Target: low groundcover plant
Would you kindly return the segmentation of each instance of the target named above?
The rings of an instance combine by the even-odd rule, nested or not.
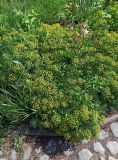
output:
[[[98,40],[95,41],[93,31],[84,39],[77,31],[70,31],[67,27],[63,28],[58,24],[48,25],[43,23],[33,34],[28,31],[24,31],[21,29],[8,32],[3,29],[1,33],[1,49],[2,51],[0,55],[0,128],[3,129],[3,125],[10,126],[16,125],[27,120],[29,125],[36,128],[51,128],[59,135],[63,136],[68,140],[90,139],[90,137],[98,135],[100,127],[104,120],[103,114],[114,109],[117,110],[117,91],[118,87],[117,78],[117,47],[118,33],[110,33],[106,30],[102,35],[98,34]]]

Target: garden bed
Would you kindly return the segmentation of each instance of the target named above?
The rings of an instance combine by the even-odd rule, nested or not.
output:
[[[90,139],[97,136],[99,134],[101,127],[104,123],[109,123],[113,120],[117,120],[118,102],[118,75],[117,71],[118,57],[117,51],[118,42],[117,9],[118,3],[116,0],[112,1],[103,0],[98,2],[98,3],[92,0],[81,3],[81,1],[62,1],[58,0],[42,1],[40,5],[35,6],[34,2],[25,1],[22,3],[19,1],[9,1],[5,0],[0,3],[2,7],[1,22],[2,22],[1,33],[0,75],[0,139],[5,136],[5,133],[8,133],[9,128],[13,128],[24,124],[23,127],[22,134],[28,136],[42,137],[42,145],[50,147],[53,143],[51,142],[45,145],[44,139],[53,141],[54,146],[56,146],[59,138],[59,143],[72,142],[76,142],[83,139]],[[117,113],[113,117],[107,118],[105,122],[105,116],[110,114],[108,113]],[[56,147],[60,149],[62,147]]]

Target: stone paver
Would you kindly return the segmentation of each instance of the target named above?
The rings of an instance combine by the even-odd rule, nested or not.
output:
[[[17,160],[17,154],[15,150],[13,150],[12,149],[11,154],[8,160]]]
[[[107,146],[107,147],[112,155],[114,155],[118,153],[118,143],[115,141],[109,141],[106,146]]]
[[[100,154],[100,155],[104,155],[105,153],[105,149],[103,147],[100,142],[95,142],[97,143],[94,143],[93,147],[94,145],[94,151]]]
[[[31,155],[32,148],[29,146],[24,152],[23,160],[29,160]]]
[[[69,149],[63,152],[64,156],[68,157],[74,153],[74,151],[72,151]]]
[[[99,134],[99,138],[100,140],[104,140],[104,139],[108,138],[109,134],[109,133],[104,130],[101,130]]]
[[[40,148],[36,148],[35,151],[37,154],[41,153],[42,149],[42,147],[38,147]]]
[[[113,157],[109,156],[108,159],[109,160],[118,160],[118,159],[117,159]]]
[[[116,114],[110,117],[106,118],[106,123],[105,124],[111,123],[112,122],[118,120],[118,114]]]
[[[49,156],[47,155],[41,155],[40,158],[40,160],[49,160]]]
[[[79,160],[90,160],[93,156],[91,152],[87,149],[82,149],[78,154]]]
[[[111,129],[114,136],[117,137],[118,137],[118,122],[114,122],[116,123],[112,123],[110,126]]]
[[[3,152],[1,150],[0,152],[0,156],[2,156]]]
[[[100,156],[99,159],[101,160],[105,160],[105,158]]]

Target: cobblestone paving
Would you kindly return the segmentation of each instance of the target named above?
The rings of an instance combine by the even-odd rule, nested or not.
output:
[[[11,149],[8,150],[6,154],[2,148],[0,151],[0,160],[118,160],[118,122],[116,119],[116,121],[106,125],[102,128],[98,138],[94,138],[90,140],[84,140],[80,142],[76,143],[76,149],[72,150],[72,149],[65,150],[62,155],[57,155],[52,158],[42,151],[42,147],[37,147],[35,148],[33,143],[25,142],[22,147],[23,149],[23,153],[16,152],[15,150]]]

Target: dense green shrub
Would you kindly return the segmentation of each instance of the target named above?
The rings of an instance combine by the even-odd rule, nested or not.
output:
[[[117,98],[118,94],[118,90],[117,71],[117,54],[118,46],[117,48],[118,40],[118,34],[105,32],[104,35],[98,34],[97,40],[94,40],[93,44],[89,44],[90,42],[90,39],[89,39],[84,42],[90,45],[89,46],[88,48],[88,45],[86,49],[84,46],[83,51],[82,57],[83,61],[83,66],[82,70],[86,71],[84,72],[84,78],[87,79],[88,79],[87,86],[85,86],[89,91],[93,92],[94,98],[94,99],[98,100],[101,105],[99,107],[100,110],[104,112],[104,109],[106,110],[108,114],[109,111],[118,110],[118,105],[117,107],[118,102]],[[103,110],[102,107],[104,108]],[[87,52],[86,50],[87,48]]]
[[[90,15],[87,19],[88,24],[91,29],[95,32],[95,31],[100,32],[104,32],[106,30],[112,31],[116,31],[117,33],[118,29],[118,22],[117,24],[118,18],[118,12],[117,10],[118,6],[118,2],[115,0],[111,1],[113,0],[111,0],[108,6],[104,8],[103,6],[105,5],[101,5],[95,8],[93,14],[92,12],[92,16]],[[106,1],[107,3],[107,0]]]
[[[118,22],[117,24],[118,18],[118,9],[117,11],[118,6],[118,2],[116,0],[112,1],[112,2],[106,9],[108,20],[108,25],[110,25],[110,30],[113,31],[118,31]]]
[[[68,139],[74,140],[82,138],[82,139],[86,138],[87,139],[98,134],[99,132],[99,125],[103,122],[103,118],[102,114],[106,112],[106,111],[117,110],[117,98],[118,94],[117,91],[118,87],[117,76],[117,49],[118,33],[109,33],[105,30],[102,34],[98,33],[96,41],[92,30],[87,38],[82,38],[78,32],[71,31],[67,28],[63,28],[58,24],[54,25],[41,25],[34,34],[20,30],[8,33],[2,32],[2,41],[1,45],[2,53],[0,57],[0,117],[6,119],[9,125],[17,124],[22,121],[28,120],[30,125],[34,127],[47,128],[51,128],[55,130],[57,134],[62,135]]]

